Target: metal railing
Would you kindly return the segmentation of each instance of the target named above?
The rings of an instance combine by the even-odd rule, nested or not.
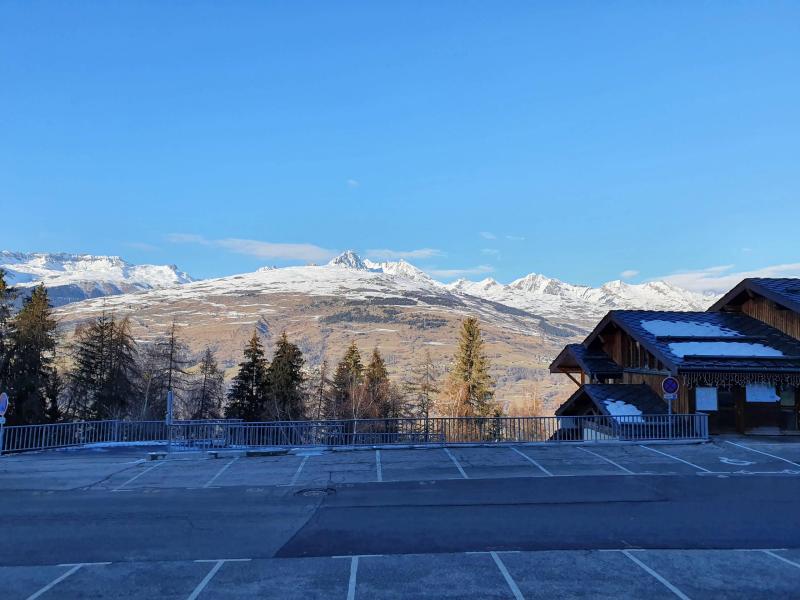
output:
[[[534,443],[679,440],[692,441],[708,439],[708,417],[704,414],[530,417],[490,417],[486,418],[452,417],[262,422],[245,422],[237,420],[176,421],[169,425],[162,421],[97,421],[5,427],[1,448],[4,453],[104,443],[129,443],[144,442],[167,444],[171,450],[203,450],[225,448],[246,448],[316,446],[413,445],[475,443]]]

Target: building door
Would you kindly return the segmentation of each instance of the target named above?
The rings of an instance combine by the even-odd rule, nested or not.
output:
[[[780,426],[783,431],[792,432],[797,432],[800,428],[800,389],[793,386],[782,389],[780,395],[780,403],[781,421]]]

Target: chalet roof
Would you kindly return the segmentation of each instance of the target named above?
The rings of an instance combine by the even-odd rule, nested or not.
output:
[[[800,374],[800,342],[760,321],[741,313],[707,312],[630,311],[610,311],[583,343],[588,347],[612,324],[620,328],[660,360],[674,375],[678,372],[708,371]]]
[[[592,376],[603,377],[622,377],[622,368],[618,365],[603,351],[595,349],[590,350],[582,344],[568,344],[551,364],[549,368],[551,374],[566,371],[575,372],[579,370]]]
[[[569,414],[570,409],[583,400],[587,400],[593,403],[601,414],[612,416],[618,416],[614,407],[623,404],[631,406],[638,410],[642,415],[667,414],[667,407],[664,401],[646,384],[584,384],[565,402],[554,412],[558,416],[563,416]]]
[[[763,296],[792,311],[800,313],[800,279],[796,278],[748,278],[741,282],[708,309],[710,311],[720,311],[729,305],[738,303],[740,298],[750,292]]]

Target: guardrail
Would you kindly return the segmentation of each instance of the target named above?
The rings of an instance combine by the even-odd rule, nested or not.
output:
[[[176,421],[169,425],[162,421],[132,421],[112,420],[4,427],[0,447],[0,452],[16,452],[98,444],[123,444],[142,443],[167,444],[171,450],[309,446],[353,446],[399,444],[423,445],[428,444],[571,442],[683,440],[691,441],[708,439],[708,417],[704,414],[675,414],[671,415],[654,415],[542,417],[436,417],[430,418],[260,422],[246,422],[235,420]]]

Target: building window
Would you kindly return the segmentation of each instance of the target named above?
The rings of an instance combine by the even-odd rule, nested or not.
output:
[[[696,390],[695,400],[696,398],[696,410],[701,411],[718,411],[718,402],[717,387],[698,387]]]
[[[750,403],[767,403],[778,402],[780,399],[776,392],[776,388],[774,385],[766,384],[748,384],[746,387],[746,401]]]

